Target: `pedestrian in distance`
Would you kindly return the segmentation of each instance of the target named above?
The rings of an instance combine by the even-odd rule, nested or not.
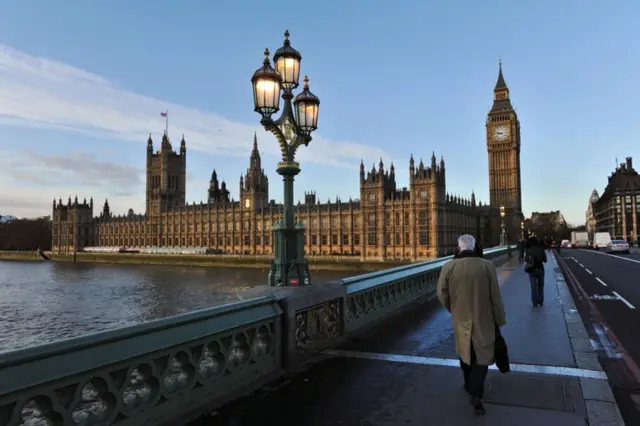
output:
[[[456,345],[456,351],[459,358],[464,380],[464,388],[469,394],[471,403],[477,415],[483,415],[485,411],[483,400],[485,382],[489,366],[495,362],[494,346],[500,327],[507,324],[495,266],[491,261],[479,257],[476,249],[474,236],[468,235],[461,235],[458,240],[459,253],[454,259],[444,265],[440,274],[437,286],[437,296],[443,306],[451,313]]]
[[[525,243],[524,239],[520,239],[518,243],[519,257],[519,261],[521,264],[524,260],[525,254]]]
[[[542,307],[544,303],[544,273],[545,275],[544,265],[547,261],[547,257],[544,248],[539,243],[536,237],[531,237],[529,240],[529,246],[525,261],[525,271],[529,276],[531,291],[531,299],[533,307]]]

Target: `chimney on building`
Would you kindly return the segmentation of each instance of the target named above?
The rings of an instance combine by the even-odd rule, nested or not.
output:
[[[633,169],[632,162],[632,157],[626,157],[626,169],[629,170]]]

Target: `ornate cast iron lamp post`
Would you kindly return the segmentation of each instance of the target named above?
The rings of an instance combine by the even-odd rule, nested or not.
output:
[[[265,58],[262,67],[255,71],[251,79],[253,87],[254,108],[262,117],[260,122],[266,130],[274,134],[279,143],[282,157],[277,166],[277,173],[283,177],[284,187],[284,219],[273,226],[274,238],[274,255],[269,274],[269,285],[274,286],[309,285],[311,280],[307,261],[304,254],[305,236],[305,227],[303,223],[295,223],[293,195],[294,178],[300,171],[299,165],[295,160],[295,154],[298,148],[303,145],[307,146],[312,139],[311,134],[317,127],[320,99],[309,91],[308,79],[305,75],[303,91],[294,97],[292,92],[299,84],[301,54],[290,45],[289,33],[287,29],[283,46],[275,52],[273,59],[275,69],[270,65],[269,50],[265,48]],[[280,96],[283,101],[282,113],[278,119],[272,119],[272,115],[280,110]]]
[[[505,217],[505,208],[501,204],[500,209],[501,226],[500,245],[504,246],[506,241],[505,234],[506,234],[505,227],[504,219]]]

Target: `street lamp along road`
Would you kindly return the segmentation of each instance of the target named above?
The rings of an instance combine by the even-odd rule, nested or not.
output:
[[[500,246],[504,246],[506,242],[505,234],[506,234],[504,221],[505,215],[505,208],[502,204],[500,207],[501,227]]]
[[[304,254],[305,236],[305,227],[303,223],[295,223],[293,192],[294,177],[301,171],[299,165],[295,160],[296,150],[302,145],[307,146],[312,139],[311,134],[317,127],[320,100],[309,91],[308,79],[305,75],[303,91],[294,98],[292,92],[299,84],[301,54],[290,45],[288,29],[284,34],[285,38],[283,46],[275,52],[273,59],[275,69],[270,65],[269,50],[265,49],[265,57],[262,67],[256,70],[251,79],[252,84],[255,110],[262,116],[261,123],[266,130],[274,134],[279,143],[282,157],[275,170],[283,177],[284,187],[284,219],[273,226],[274,238],[274,253],[269,274],[269,286],[294,286],[311,284],[308,264]],[[280,118],[272,119],[272,115],[280,110],[280,96],[284,102]]]

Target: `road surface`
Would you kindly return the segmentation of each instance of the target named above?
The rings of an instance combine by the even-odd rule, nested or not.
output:
[[[597,347],[600,360],[609,378],[621,410],[628,422],[631,417],[635,424],[640,424],[640,349],[640,251],[634,250],[629,254],[607,254],[601,251],[574,249],[564,249],[560,254],[568,271],[567,281],[584,322],[588,329],[592,331],[592,344]]]

